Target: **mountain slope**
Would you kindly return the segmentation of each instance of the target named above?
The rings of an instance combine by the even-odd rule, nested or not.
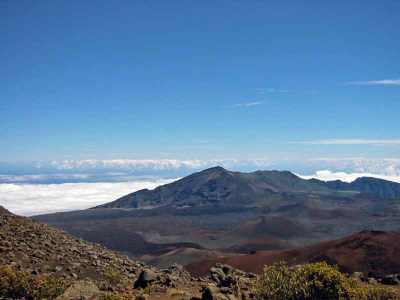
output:
[[[348,191],[350,190],[374,194],[379,196],[383,198],[398,198],[400,195],[400,184],[398,183],[376,178],[368,177],[361,177],[363,178],[358,178],[354,181],[350,183],[340,181],[340,180],[326,182],[313,179],[309,180],[311,181],[332,190],[343,191]]]
[[[272,237],[284,239],[299,238],[317,238],[314,234],[310,232],[303,227],[283,217],[274,216],[270,217],[264,216],[250,221],[243,224],[239,227],[231,231],[228,235],[233,235],[237,236],[244,237],[248,240],[259,239],[267,237]]]
[[[182,299],[182,290],[190,298],[201,296],[200,287],[180,265],[174,264],[165,269],[158,269],[138,261],[134,261],[117,252],[111,251],[97,244],[91,243],[68,234],[63,231],[47,226],[29,218],[17,216],[0,206],[0,299],[117,299],[149,299],[141,296],[145,287],[152,283],[151,299],[165,299],[178,300]]]
[[[63,277],[73,279],[95,278],[102,279],[106,278],[107,271],[110,265],[116,270],[128,277],[132,277],[136,270],[140,268],[140,263],[132,261],[119,253],[108,250],[100,246],[72,236],[63,231],[42,224],[34,220],[14,215],[0,206],[0,265],[9,265],[16,269],[37,275],[50,275],[56,277]]]
[[[267,185],[258,188],[252,181],[246,179],[239,173],[230,172],[220,167],[215,167],[188,176],[180,180],[157,188],[153,190],[143,190],[130,194],[110,203],[98,206],[95,208],[136,208],[155,207],[168,205],[183,206],[192,206],[204,204],[209,204],[221,202],[227,202],[231,204],[249,204],[261,197],[267,197],[276,190],[272,187]]]
[[[325,182],[313,179],[305,180],[288,171],[258,171],[251,173],[230,172],[220,167],[214,167],[188,176],[175,182],[157,188],[153,190],[141,190],[120,198],[112,202],[94,208],[145,208],[172,205],[179,207],[218,203],[233,205],[249,205],[262,201],[264,206],[276,202],[278,194],[289,193],[312,193],[327,194],[339,191],[366,192],[374,194],[381,197],[394,198],[400,197],[400,184],[379,179],[371,178],[360,178],[351,183],[347,183],[339,181]]]
[[[390,233],[379,231],[374,231],[366,230],[342,239],[319,243],[305,247],[281,251],[261,251],[251,255],[228,257],[222,257],[215,259],[192,264],[186,267],[193,276],[201,276],[206,273],[210,266],[214,266],[217,262],[224,263],[248,272],[261,273],[264,265],[269,265],[279,261],[285,261],[289,262],[295,259],[296,263],[313,262],[326,261],[331,264],[337,264],[343,272],[352,273],[356,271],[360,271],[374,277],[381,277],[390,274],[397,273],[400,268],[400,233]]]

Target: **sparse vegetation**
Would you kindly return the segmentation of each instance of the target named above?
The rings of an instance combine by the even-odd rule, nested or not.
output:
[[[15,272],[6,267],[0,267],[0,299],[3,300],[13,299],[34,300],[47,300],[54,299],[65,291],[70,284],[63,279],[56,279],[46,276],[36,277],[27,275],[21,272]]]
[[[120,295],[115,293],[109,292],[105,292],[100,296],[100,300],[126,300]]]
[[[311,263],[300,266],[291,266],[284,262],[280,262],[270,266],[266,266],[262,274],[253,286],[253,290],[256,300],[316,300],[320,299],[329,300],[380,300],[399,299],[395,291],[387,288],[379,288],[373,287],[365,289],[360,287],[358,282],[344,274],[340,272],[336,266],[331,266],[324,262],[316,263]]]
[[[145,294],[149,294],[155,290],[155,288],[153,284],[151,284],[147,285],[143,290],[144,295]]]
[[[112,285],[116,285],[123,282],[124,278],[122,274],[113,268],[109,267],[111,268],[108,268],[107,273],[106,271],[107,281]]]
[[[399,295],[398,294],[394,289],[385,287],[371,287],[363,289],[361,288],[360,287],[359,291],[361,295],[360,299],[365,300],[373,300],[400,299]]]
[[[27,228],[29,228],[34,224],[38,222],[36,220],[23,217],[14,217],[16,218],[12,218],[10,221],[11,226],[21,226]]]

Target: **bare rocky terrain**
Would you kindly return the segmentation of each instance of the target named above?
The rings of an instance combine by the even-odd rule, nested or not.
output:
[[[385,275],[399,269],[400,234],[371,231],[365,231],[341,240],[327,242],[287,251],[262,251],[247,255],[220,256],[217,251],[210,254],[218,256],[213,260],[203,256],[204,261],[192,264],[185,268],[175,263],[167,267],[174,256],[159,257],[166,266],[161,269],[130,259],[122,254],[73,236],[65,232],[40,223],[28,218],[16,216],[0,206],[0,274],[8,274],[15,271],[18,277],[27,276],[33,280],[43,280],[47,278],[61,278],[65,280],[66,288],[60,291],[60,295],[48,299],[65,300],[95,300],[118,299],[144,300],[157,299],[188,300],[243,300],[252,299],[253,295],[252,285],[258,277],[253,272],[260,273],[264,264],[268,265],[281,260],[297,259],[296,264],[317,261],[326,261],[337,264],[345,271],[360,270],[352,275],[368,288],[381,286],[381,283],[400,287],[400,274]],[[262,218],[242,227],[240,231],[258,233],[259,224],[264,224],[266,220]],[[191,256],[193,251],[203,251],[199,249],[177,249],[175,255],[180,257]],[[20,299],[6,296],[5,300]],[[0,293],[4,292],[4,287],[0,285]],[[287,230],[286,234],[290,236],[292,230]],[[8,279],[0,277],[1,283]]]
[[[138,261],[133,261],[118,252],[111,251],[103,247],[72,236],[62,231],[40,223],[34,220],[12,214],[0,206],[0,267],[7,267],[17,272],[40,278],[44,276],[58,278],[63,278],[72,285],[58,299],[100,299],[101,295],[107,295],[114,292],[127,297],[117,299],[149,299],[149,292],[152,299],[201,299],[202,294],[213,296],[220,295],[220,299],[243,299],[247,298],[249,281],[253,275],[228,267],[213,268],[211,276],[202,278],[193,278],[180,265],[174,264],[161,270]],[[223,295],[219,290],[223,287]]]

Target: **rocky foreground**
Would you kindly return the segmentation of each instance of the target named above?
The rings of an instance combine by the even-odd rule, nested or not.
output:
[[[58,299],[105,299],[109,295],[118,294],[120,298],[114,299],[148,299],[151,292],[151,299],[250,299],[249,282],[255,275],[246,273],[225,265],[218,265],[211,269],[211,277],[194,278],[179,265],[175,264],[165,269],[159,269],[131,259],[117,252],[111,251],[103,247],[72,236],[63,231],[48,226],[31,219],[14,215],[0,206],[0,266],[5,266],[18,273],[40,278],[45,277],[62,278],[69,282],[70,287]]]
[[[144,300],[149,299],[202,300],[238,300],[255,299],[251,288],[258,275],[239,270],[225,264],[218,263],[209,269],[209,276],[194,278],[180,265],[174,264],[167,268],[161,269],[150,266],[138,261],[134,261],[117,252],[111,251],[103,247],[72,236],[63,231],[48,226],[31,219],[14,215],[0,206],[0,300],[19,299],[25,299],[29,300],[46,299],[68,300],[75,299],[121,300],[130,299]],[[380,278],[379,283],[373,278],[364,278],[364,273],[356,273],[352,275],[359,283],[374,286],[379,284],[400,285],[400,275],[391,275]],[[56,292],[47,290],[51,287],[56,287]],[[14,289],[18,284],[18,291],[9,291]],[[379,299],[393,299],[391,298],[375,298]],[[41,295],[51,295],[45,297]]]

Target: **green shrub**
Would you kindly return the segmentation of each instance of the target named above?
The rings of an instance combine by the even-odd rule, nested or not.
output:
[[[0,299],[13,299],[36,300],[47,300],[54,299],[65,291],[70,284],[63,279],[55,279],[47,276],[37,277],[27,275],[22,272],[13,272],[10,268],[4,267],[0,267]]]
[[[143,293],[145,294],[149,294],[154,291],[155,291],[155,286],[153,284],[149,284],[143,289]]]
[[[359,300],[380,300],[399,299],[395,291],[387,288],[362,288],[355,280],[340,272],[336,266],[331,266],[324,262],[304,264],[302,267],[291,267],[285,262],[280,262],[270,266],[265,266],[264,270],[252,287],[253,292],[256,300]]]
[[[331,266],[324,262],[320,262],[322,263],[306,264],[296,270],[302,280],[306,281],[305,287],[307,299],[324,299],[328,300],[341,299],[353,299],[357,296],[358,292],[357,288],[358,284],[354,279],[350,279],[344,274],[339,271],[337,266]]]
[[[392,299],[392,300],[396,299],[400,299],[398,293],[396,293],[396,291],[391,288],[381,287],[371,287],[373,288],[360,289],[360,293],[362,297],[362,299],[360,296],[360,299],[367,300],[388,300]]]
[[[116,270],[112,268],[108,268],[107,273],[106,271],[107,281],[112,285],[116,285],[123,282],[124,278],[123,275]]]
[[[110,292],[103,292],[101,296],[100,295],[100,300],[123,300],[123,297],[117,294]]]

